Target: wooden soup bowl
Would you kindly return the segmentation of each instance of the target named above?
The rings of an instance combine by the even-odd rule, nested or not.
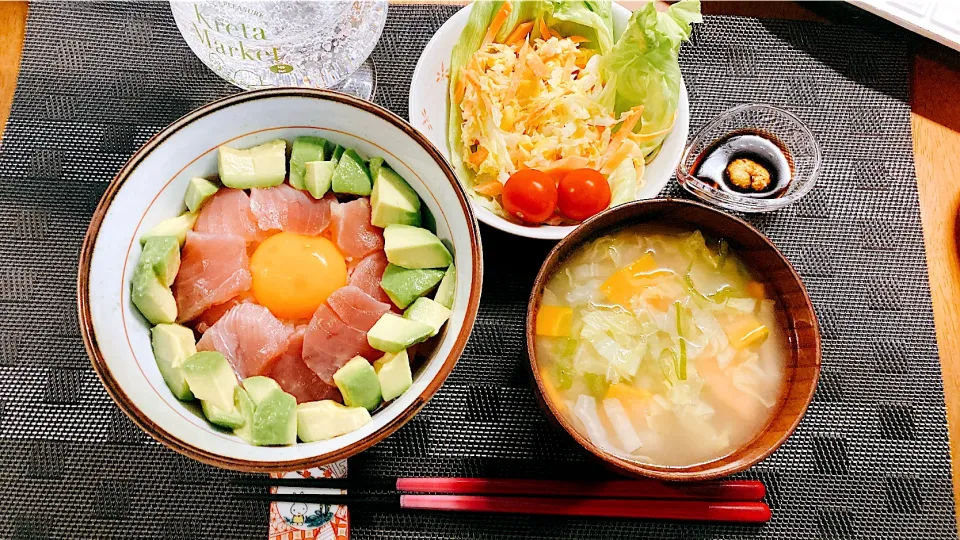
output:
[[[806,411],[816,388],[821,366],[821,345],[819,327],[811,301],[800,277],[788,261],[769,239],[743,220],[696,202],[674,199],[658,199],[635,202],[615,207],[586,221],[553,248],[539,272],[529,299],[526,323],[527,348],[538,401],[554,423],[559,425],[587,451],[617,471],[628,475],[650,477],[668,481],[698,481],[718,478],[743,471],[769,456],[793,433]],[[621,228],[645,223],[676,226],[690,230],[699,229],[707,236],[726,239],[732,248],[772,293],[776,302],[777,315],[784,329],[789,353],[779,400],[772,419],[754,439],[721,458],[709,462],[686,466],[655,466],[624,459],[600,449],[585,436],[578,432],[554,404],[545,398],[534,343],[537,311],[547,280],[569,255],[585,243]]]

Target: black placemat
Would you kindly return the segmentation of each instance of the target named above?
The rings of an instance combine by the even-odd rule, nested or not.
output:
[[[683,52],[682,67],[691,96],[693,130],[726,107],[749,101],[771,102],[792,109],[816,131],[826,157],[820,183],[802,202],[777,213],[751,218],[794,262],[810,289],[824,332],[824,369],[816,398],[797,433],[775,455],[741,476],[765,480],[775,519],[762,527],[505,516],[351,512],[354,538],[955,538],[956,532],[942,386],[926,272],[910,137],[906,47],[880,40],[857,28],[710,16]],[[85,227],[107,183],[134,150],[165,125],[199,105],[237,90],[211,73],[193,56],[176,30],[166,4],[32,3],[14,108],[0,152],[0,538],[78,537],[265,538],[267,506],[232,502],[225,480],[234,475],[178,456],[144,436],[113,405],[92,372],[81,343],[74,306],[77,258]],[[482,305],[472,339],[454,373],[425,410],[396,435],[350,462],[352,476],[387,474],[572,477],[607,475],[546,424],[528,389],[521,324],[529,287],[550,244],[516,239],[483,226],[486,271]],[[392,6],[385,34],[373,56],[380,74],[376,101],[405,117],[410,76],[423,45],[455,8]]]

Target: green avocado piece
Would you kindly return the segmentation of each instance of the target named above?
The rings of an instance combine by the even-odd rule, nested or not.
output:
[[[452,263],[452,255],[436,235],[423,228],[407,225],[394,224],[387,226],[384,230],[384,250],[390,263],[410,269],[433,268],[446,268]]]
[[[412,385],[412,376],[407,349],[394,353],[387,353],[375,362],[373,366],[379,379],[382,396],[385,401],[389,401],[398,397]]]
[[[332,152],[332,160],[339,161],[346,150],[346,148],[338,144],[336,144]]]
[[[323,197],[331,187],[332,179],[337,165],[337,161],[329,160],[327,161],[312,161],[305,164],[306,171],[304,181],[305,188],[314,198],[319,199]]]
[[[265,397],[275,390],[280,390],[281,388],[277,382],[271,378],[263,376],[255,376],[244,379],[242,384],[253,403],[256,407],[262,402]]]
[[[170,236],[149,237],[143,247],[138,265],[148,265],[160,281],[162,285],[168,287],[172,285],[180,266],[180,246],[176,237]]]
[[[415,300],[411,306],[407,308],[404,314],[404,318],[424,323],[432,327],[433,331],[429,337],[435,336],[443,325],[450,317],[450,310],[434,300],[424,297],[420,297]]]
[[[136,266],[131,283],[131,300],[140,312],[151,324],[172,323],[177,319],[177,307],[175,299],[169,287],[164,286],[149,264],[144,264]]]
[[[388,312],[381,317],[368,332],[367,337],[369,345],[378,350],[385,352],[398,352],[414,344],[424,341],[429,338],[433,329],[430,325],[398,316],[392,313]]]
[[[286,142],[281,139],[276,139],[248,149],[236,149],[225,146],[219,147],[218,163],[220,180],[225,186],[240,189],[272,187],[283,183],[286,175]]]
[[[252,432],[253,418],[256,407],[245,390],[238,387],[235,393],[235,402],[245,422],[239,427],[234,428],[234,434],[251,444],[253,443]]]
[[[279,390],[274,390],[262,399],[254,411],[251,436],[254,445],[260,446],[287,445],[295,444],[297,436],[297,406],[296,399],[291,395]]]
[[[378,170],[384,165],[384,160],[382,157],[376,156],[369,159],[367,165],[372,179],[376,179],[378,174]]]
[[[343,193],[364,196],[370,195],[372,188],[372,183],[369,171],[363,160],[352,148],[344,151],[338,162],[332,178],[332,188],[335,193]]]
[[[357,430],[371,420],[369,412],[364,407],[348,407],[331,400],[324,400],[299,404],[297,408],[297,430],[300,440],[304,442],[311,442],[330,439]]]
[[[434,299],[435,301],[448,309],[452,309],[455,296],[456,278],[456,268],[452,263],[447,269],[437,289]]]
[[[192,229],[198,217],[197,213],[188,212],[176,217],[165,219],[159,223],[141,236],[140,241],[141,245],[145,244],[147,240],[154,237],[171,236],[176,237],[181,247],[185,241],[187,233]]]
[[[236,376],[229,363],[221,353],[212,351],[201,351],[192,355],[182,364],[188,384],[196,398],[207,401],[221,409],[228,410],[234,406],[235,389],[239,384]]]
[[[184,198],[187,207],[190,212],[197,212],[207,200],[215,194],[219,189],[218,185],[205,178],[199,177],[195,177],[190,180]]]
[[[383,228],[393,224],[419,226],[421,221],[420,212],[421,201],[416,192],[395,172],[385,166],[380,166],[377,170],[372,191],[370,196],[372,209],[371,222],[375,226]]]
[[[178,324],[158,324],[151,329],[151,339],[154,356],[161,374],[169,389],[178,399],[188,401],[195,398],[189,387],[182,366],[186,359],[196,353],[195,338],[192,330]]]
[[[335,372],[333,379],[343,397],[345,405],[349,407],[362,407],[368,410],[374,410],[382,401],[381,392],[376,372],[367,360],[361,356],[356,356]]]
[[[417,298],[428,294],[442,279],[445,271],[437,269],[408,269],[389,263],[381,279],[381,287],[396,306],[402,309],[407,307]]]
[[[292,187],[302,190],[306,188],[305,180],[306,176],[306,163],[316,161],[323,161],[329,159],[326,149],[327,147],[327,142],[324,138],[312,136],[300,136],[293,141],[290,159],[289,174],[289,182]]]
[[[246,421],[244,413],[241,409],[240,399],[240,393],[246,395],[244,391],[241,387],[237,386],[234,390],[234,404],[228,409],[223,409],[209,401],[201,401],[201,406],[204,414],[208,421],[219,426],[233,430],[241,428],[245,425]]]

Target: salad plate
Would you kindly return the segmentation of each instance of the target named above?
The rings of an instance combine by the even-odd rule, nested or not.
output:
[[[476,4],[471,4],[461,9],[442,25],[427,45],[418,62],[412,80],[409,96],[409,121],[431,141],[451,164],[470,195],[478,220],[508,233],[526,237],[555,240],[563,238],[575,228],[580,222],[557,218],[538,224],[524,223],[504,210],[497,200],[480,196],[472,189],[475,184],[474,173],[466,168],[463,154],[451,146],[451,115],[457,112],[450,98],[450,79],[458,75],[451,71],[451,52],[466,35],[464,31],[471,19],[471,12]],[[689,105],[687,91],[676,65],[679,89],[674,113],[665,112],[675,118],[659,145],[646,156],[646,165],[640,167],[642,175],[627,195],[619,194],[617,186],[611,185],[612,199],[609,206],[656,197],[673,176],[682,154],[689,132]],[[620,39],[631,23],[631,11],[616,3],[610,3],[614,43]],[[656,107],[648,102],[645,107],[651,111]],[[692,22],[700,21],[697,12]],[[640,123],[648,121],[646,113]],[[521,11],[525,6],[513,10]]]

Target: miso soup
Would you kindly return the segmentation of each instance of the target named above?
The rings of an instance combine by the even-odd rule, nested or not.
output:
[[[723,239],[707,239],[698,231],[643,225],[622,230],[589,242],[566,259],[547,282],[536,319],[536,357],[546,396],[581,434],[606,451],[639,462],[661,466],[688,466],[724,457],[759,435],[775,413],[783,387],[789,352],[773,296]]]

